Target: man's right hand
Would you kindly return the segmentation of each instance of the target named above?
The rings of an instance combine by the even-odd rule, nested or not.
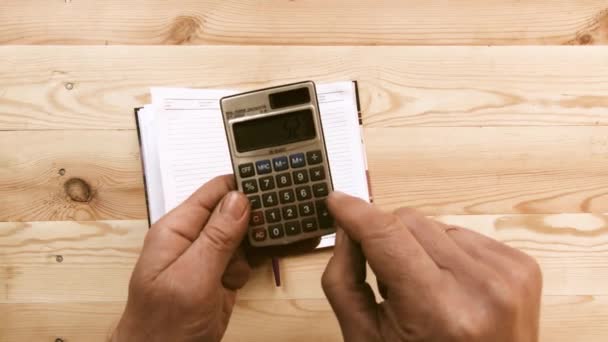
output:
[[[534,342],[538,340],[538,324],[542,279],[540,270],[534,259],[519,251],[470,230],[446,225],[429,219],[410,209],[400,209],[392,213],[386,213],[359,199],[335,192],[329,197],[328,205],[339,226],[334,254],[323,275],[322,282],[323,288],[339,321],[345,341],[451,341]],[[376,276],[379,290],[385,301],[377,304],[371,287],[366,282],[366,259]]]

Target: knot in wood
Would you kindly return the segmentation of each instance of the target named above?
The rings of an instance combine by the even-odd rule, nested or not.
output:
[[[79,178],[72,178],[64,183],[64,188],[66,193],[72,201],[79,202],[86,202],[90,201],[91,197],[91,190],[89,185],[83,180]]]
[[[179,16],[175,18],[175,19],[170,29],[169,34],[169,41],[174,44],[182,44],[190,42],[197,35],[197,31],[202,27],[202,23],[200,19],[196,17],[190,16]]]

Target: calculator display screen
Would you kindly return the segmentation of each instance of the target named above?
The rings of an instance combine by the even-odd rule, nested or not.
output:
[[[298,142],[315,138],[316,132],[313,114],[310,109],[306,109],[282,114],[268,116],[263,118],[244,121],[233,124],[233,130],[235,139],[236,147],[239,152],[244,152]]]

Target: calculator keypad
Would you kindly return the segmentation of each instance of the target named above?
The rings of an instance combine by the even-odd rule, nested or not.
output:
[[[276,176],[277,185],[280,187],[285,187],[290,186],[292,185],[291,176],[289,173],[283,173]]]
[[[329,193],[329,186],[322,153],[319,149],[300,153],[295,153],[270,159],[259,160],[254,163],[245,163],[238,166],[238,171],[241,178],[242,191],[247,194],[251,205],[250,234],[254,241],[261,242],[271,239],[280,239],[286,236],[296,236],[303,233],[309,233],[324,229],[334,228],[334,221],[329,213],[326,203],[326,198]]]
[[[275,187],[274,178],[271,176],[266,176],[268,177],[263,177],[259,179],[260,187],[261,190],[264,191],[270,190],[274,188]]]
[[[272,207],[278,205],[278,198],[276,193],[275,192],[272,192],[268,193],[262,194],[262,201],[264,205],[264,207]]]

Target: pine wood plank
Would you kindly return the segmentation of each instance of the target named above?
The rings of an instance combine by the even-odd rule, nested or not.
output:
[[[93,220],[107,218],[132,219],[146,217],[146,212],[138,142],[134,131],[5,131],[0,133],[0,202],[0,221],[71,220]]]
[[[145,221],[118,221],[72,222],[51,221],[26,223],[0,223],[0,279],[4,279],[4,283],[0,288],[0,302],[5,303],[121,301],[125,299],[130,273],[138,255],[147,227]],[[544,295],[608,295],[608,219],[607,215],[581,214],[558,214],[554,215],[460,215],[439,217],[442,221],[471,228],[522,250],[535,257],[540,264],[544,275]],[[284,299],[315,299],[324,298],[319,279],[331,254],[329,250],[281,259],[283,285],[280,289],[273,286],[272,272],[268,264],[255,270],[249,283],[240,293],[240,298],[245,300]],[[371,277],[369,283],[375,283]]]
[[[608,40],[608,4],[602,0],[567,0],[557,3],[547,0],[518,1],[514,0],[486,1],[464,0],[436,3],[419,2],[414,0],[366,1],[325,1],[317,0],[291,1],[269,0],[260,1],[182,0],[169,2],[158,0],[141,1],[135,5],[117,0],[106,1],[99,3],[84,1],[46,1],[42,11],[40,1],[4,0],[0,6],[0,21],[3,25],[0,35],[0,43],[7,44],[250,44],[317,45],[479,45],[574,44],[605,44]]]
[[[365,126],[370,127],[423,126],[442,127],[592,125],[606,125],[608,121],[608,101],[604,91],[608,86],[608,47],[601,46],[588,48],[539,46],[523,47],[409,47],[387,46],[370,47],[332,46],[312,47],[290,46],[242,46],[146,47],[118,46],[112,47],[0,46],[0,130],[85,129],[134,129],[132,109],[149,102],[149,86],[171,86],[246,89],[306,79],[321,81],[358,79]]]
[[[387,209],[405,206],[417,207],[430,215],[447,214],[503,214],[516,213],[539,214],[570,212],[608,212],[608,176],[604,171],[608,166],[608,127],[494,127],[480,128],[420,127],[364,128],[374,200]],[[103,131],[70,130],[66,131],[0,131],[0,193],[6,200],[0,201],[0,221],[18,221],[144,219],[146,215],[142,176],[136,134],[130,130],[107,130]]]
[[[3,319],[0,323],[0,342],[16,341],[52,341],[58,338],[68,341],[103,341],[108,335],[119,318],[124,306],[123,302],[82,302],[72,303],[0,304],[0,309]],[[224,341],[321,341],[341,341],[340,331],[333,313],[325,299],[304,299],[302,300],[239,300],[229,325]],[[544,296],[541,320],[541,342],[568,342],[572,341],[603,342],[608,332],[608,296]]]
[[[608,131],[603,127],[511,127],[405,128],[392,129],[380,128],[366,128],[364,132],[372,187],[377,204],[387,208],[394,208],[405,205],[420,209],[429,214],[489,214],[514,213],[607,212],[608,179],[605,172],[608,152]]]

